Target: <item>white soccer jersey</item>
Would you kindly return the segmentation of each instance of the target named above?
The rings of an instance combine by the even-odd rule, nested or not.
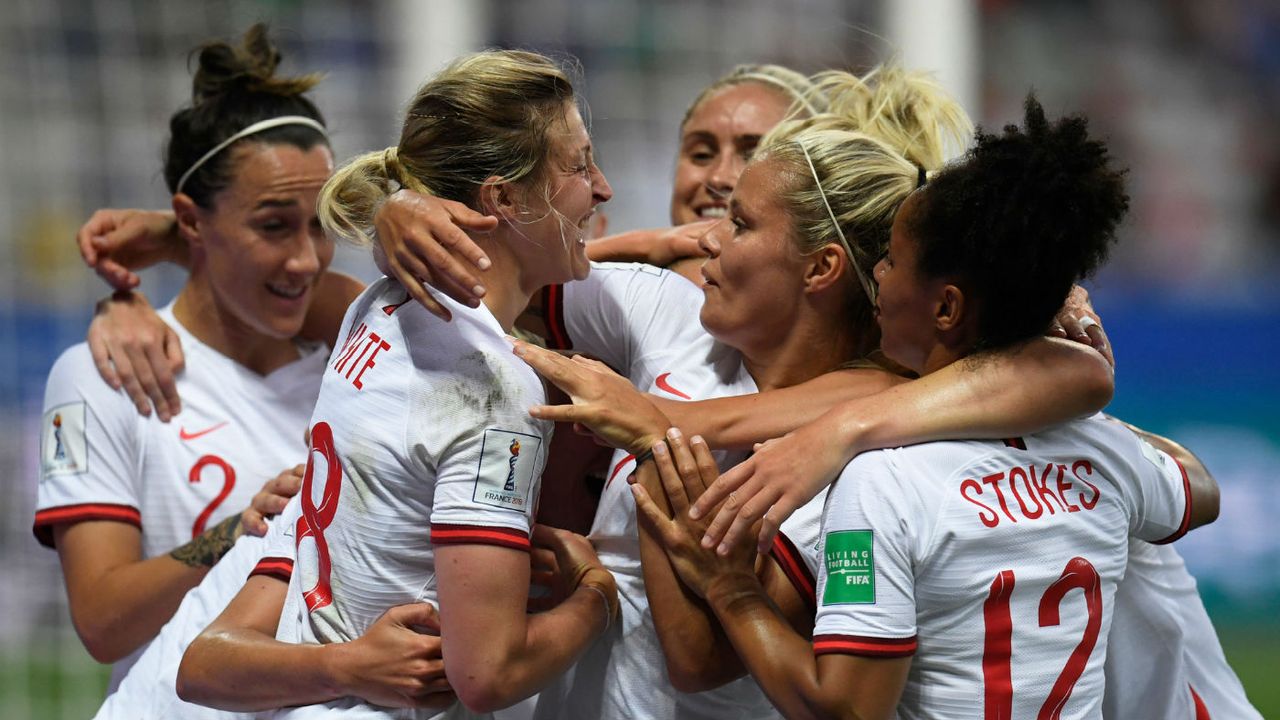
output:
[[[1107,718],[1230,718],[1234,720],[1261,720],[1261,715],[1248,701],[1243,686],[1227,662],[1214,629],[1198,593],[1196,583],[1173,545],[1154,545],[1134,538],[1130,543],[1128,569],[1116,592],[1114,620],[1107,644],[1106,681],[1103,716]]]
[[[244,585],[247,577],[259,574],[271,575],[287,582],[292,568],[292,543],[277,544],[288,555],[284,557],[263,558],[264,552],[274,538],[284,536],[282,523],[271,521],[267,537],[242,536],[196,587],[187,593],[174,615],[153,640],[99,710],[94,720],[163,720],[180,717],[189,720],[246,720],[254,714],[222,711],[182,701],[176,694],[176,676],[183,656],[190,643],[223,611]],[[298,504],[295,499],[288,507]]]
[[[903,718],[974,717],[983,707],[987,717],[1034,717],[1050,708],[1057,718],[1101,717],[1106,636],[1112,621],[1116,584],[1125,573],[1129,536],[1168,542],[1184,533],[1191,514],[1186,476],[1175,460],[1142,441],[1124,427],[1099,417],[1065,424],[1047,432],[1008,442],[944,442],[865,454],[848,464],[830,494],[824,519],[818,617],[814,633],[814,651],[885,657],[915,656],[897,714]]]
[[[550,347],[575,349],[596,356],[629,378],[639,390],[674,399],[697,400],[754,393],[758,390],[737,351],[716,341],[699,323],[704,293],[678,275],[643,264],[595,263],[588,279],[546,289],[544,297]],[[621,450],[614,455],[590,536],[601,560],[618,581],[622,620],[596,642],[561,680],[541,692],[536,716],[540,718],[684,718],[773,718],[778,714],[749,675],[709,692],[690,694],[677,692],[668,681],[665,662],[644,587],[635,506],[625,479],[634,469],[634,458]],[[774,548],[773,556],[804,597],[813,599],[823,495],[785,521]],[[715,452],[720,467],[724,470],[743,460],[745,453]]]
[[[143,558],[166,554],[227,517],[242,512],[264,483],[307,455],[302,436],[317,395],[327,351],[321,344],[300,345],[301,358],[262,377],[199,341],[174,318],[171,305],[158,313],[180,337],[187,367],[176,375],[176,385],[184,410],[167,425],[154,417],[142,417],[123,391],[112,390],[100,377],[84,343],[65,351],[49,373],[41,438],[41,478],[33,530],[39,542],[52,547],[52,526],[90,520],[111,520],[133,524],[141,529]],[[114,689],[142,649],[114,665],[110,689]]]
[[[546,401],[541,380],[514,355],[501,327],[486,308],[473,309],[448,301],[454,320],[446,323],[410,301],[401,286],[385,277],[369,287],[349,309],[341,335],[347,339],[329,361],[313,417],[310,461],[301,497],[301,517],[294,526],[298,557],[289,592],[297,610],[281,619],[280,639],[330,643],[357,639],[388,607],[418,601],[437,602],[433,547],[445,544],[490,544],[527,551],[552,424],[529,417],[528,408]],[[425,717],[425,713],[378,708],[352,700],[282,711],[281,716],[300,719],[340,713],[345,717]]]

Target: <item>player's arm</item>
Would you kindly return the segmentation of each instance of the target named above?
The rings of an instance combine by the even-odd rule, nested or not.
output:
[[[667,665],[668,677],[674,687],[683,692],[699,692],[713,689],[744,675],[746,669],[710,607],[680,582],[650,523],[640,523],[641,556],[646,594]],[[764,592],[793,629],[806,638],[812,632],[813,612],[807,601],[787,578],[772,557],[764,555],[756,559],[756,573]],[[670,511],[654,461],[645,461],[636,471],[636,479],[669,517]],[[673,427],[667,434],[667,443],[678,447],[686,441]],[[690,441],[705,448],[705,441],[696,436]]]
[[[1113,417],[1112,419],[1124,425],[1152,446],[1164,452],[1176,460],[1186,478],[1189,509],[1188,530],[1212,523],[1217,519],[1220,511],[1220,492],[1216,480],[1197,456],[1184,446],[1169,438],[1152,433]]]
[[[142,536],[139,527],[123,522],[95,520],[56,525],[52,529],[66,584],[73,624],[90,655],[99,662],[108,663],[119,660],[151,640],[174,613],[186,592],[199,583],[215,562],[231,547],[239,533],[240,518],[237,514],[210,528],[190,542],[165,555],[142,559]]]
[[[617,614],[618,599],[614,578],[600,564],[589,542],[580,535],[544,526],[535,527],[534,541],[554,551],[566,599],[548,612],[526,615],[531,562],[525,550],[475,543],[436,545],[436,567],[444,653],[449,658],[450,681],[460,701],[473,712],[493,712],[530,696],[566,670],[576,657],[603,632]]]
[[[702,529],[683,512],[716,476],[715,462],[704,443],[672,443],[669,435],[667,443],[654,445],[654,463],[664,491],[672,507],[673,515],[668,518],[653,501],[651,494],[639,483],[633,486],[640,518],[661,541],[673,567],[691,593],[705,599],[743,663],[784,716],[803,718],[891,718],[906,680],[911,658],[871,659],[848,655],[815,656],[806,635],[797,632],[771,597],[755,571],[752,548],[737,548],[725,557],[699,546]]]
[[[695,513],[703,514],[735,493],[734,501],[724,504],[709,528],[709,538],[726,546],[744,539],[746,528],[764,519],[758,545],[766,550],[781,522],[822,490],[855,455],[871,450],[953,438],[1003,438],[1032,433],[1102,409],[1115,391],[1113,368],[1098,352],[1081,343],[1051,338],[1032,339],[1017,351],[985,356],[979,360],[955,363],[926,377],[895,385],[883,391],[836,405],[814,420],[763,446],[750,458],[724,474],[694,506]],[[758,408],[762,415],[772,411]]]
[[[246,712],[325,702],[352,695],[383,706],[443,708],[455,701],[445,677],[439,637],[425,632],[439,632],[438,620],[433,606],[423,603],[393,607],[381,616],[360,638],[346,643],[318,644],[294,644],[277,641],[275,635],[289,583],[268,575],[253,575],[224,611],[187,648],[178,671],[176,690],[181,699],[224,710]]]

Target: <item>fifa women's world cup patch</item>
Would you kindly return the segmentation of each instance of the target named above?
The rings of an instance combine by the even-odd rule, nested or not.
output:
[[[523,512],[531,509],[538,480],[536,474],[538,454],[541,448],[542,440],[539,436],[495,428],[487,428],[484,434],[479,465],[473,492],[473,500],[481,504]]]
[[[846,530],[827,533],[824,544],[824,559],[827,576],[822,601],[823,605],[842,604],[871,604],[875,602],[875,584],[874,539],[872,530]]]
[[[80,474],[87,471],[86,402],[74,402],[54,407],[47,411],[43,418],[41,442],[42,477]]]

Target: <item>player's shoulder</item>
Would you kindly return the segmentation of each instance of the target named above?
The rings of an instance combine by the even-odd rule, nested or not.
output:
[[[86,400],[106,402],[121,402],[129,404],[123,390],[112,389],[101,376],[95,363],[87,343],[79,343],[64,350],[55,361],[49,372],[47,383],[47,399],[76,396]]]

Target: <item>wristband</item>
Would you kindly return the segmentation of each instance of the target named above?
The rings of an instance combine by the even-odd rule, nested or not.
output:
[[[601,633],[607,632],[611,624],[613,612],[608,597],[603,589],[592,584],[586,584],[578,586],[593,591],[599,595],[603,603],[605,612],[605,623]]]
[[[635,464],[637,471],[643,463],[654,459],[654,453],[652,444],[649,448],[642,452],[635,455]],[[665,437],[662,442],[666,442]]]

